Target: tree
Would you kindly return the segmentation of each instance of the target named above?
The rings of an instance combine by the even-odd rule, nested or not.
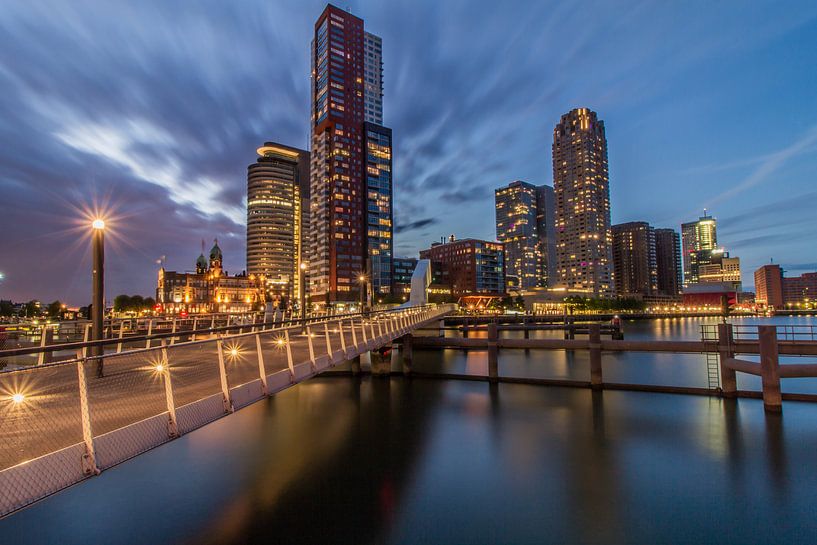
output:
[[[0,316],[12,316],[14,312],[14,306],[12,302],[8,300],[0,300]]]
[[[48,317],[53,318],[61,318],[63,313],[63,305],[60,300],[55,300],[47,306],[47,313]]]
[[[34,317],[39,316],[40,312],[40,303],[34,300],[32,300],[24,304],[22,311],[22,315],[25,317]]]

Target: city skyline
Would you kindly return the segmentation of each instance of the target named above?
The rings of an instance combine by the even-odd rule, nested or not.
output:
[[[744,287],[752,287],[751,271],[773,259],[793,274],[817,269],[811,241],[817,230],[810,213],[817,201],[813,185],[817,163],[817,127],[814,123],[813,64],[816,8],[805,3],[791,12],[760,6],[740,12],[641,6],[612,18],[601,5],[569,52],[538,56],[577,15],[566,9],[485,6],[477,14],[455,3],[433,11],[421,4],[379,6],[352,2],[349,6],[382,38],[387,96],[384,118],[394,132],[395,256],[412,256],[442,235],[494,239],[492,190],[516,180],[551,185],[549,135],[561,114],[577,107],[591,108],[606,122],[609,151],[612,222],[641,221],[675,229],[699,216],[705,206],[718,218],[719,236],[742,261]],[[6,145],[0,153],[0,187],[7,197],[0,205],[3,227],[0,298],[50,300],[60,298],[77,305],[87,303],[89,255],[73,228],[83,208],[108,201],[114,208],[107,298],[119,292],[152,294],[157,259],[164,255],[171,270],[189,268],[189,247],[215,235],[233,261],[224,264],[231,272],[243,271],[246,170],[260,141],[275,141],[306,148],[309,128],[309,41],[315,16],[326,4],[316,2],[295,6],[218,6],[186,13],[152,3],[127,8],[143,26],[116,21],[121,11],[113,7],[13,6],[0,15],[4,56],[0,78],[9,92],[0,104],[0,133]],[[43,48],[18,50],[22,31],[43,43]],[[479,44],[460,40],[476,24],[485,26]],[[179,48],[170,46],[179,33],[188,38]],[[605,40],[605,51],[594,50],[591,40]],[[279,27],[256,23],[265,19],[283,22]],[[757,30],[750,36],[736,34],[749,26]],[[593,70],[592,80],[575,77]],[[546,22],[540,33],[531,21]]]

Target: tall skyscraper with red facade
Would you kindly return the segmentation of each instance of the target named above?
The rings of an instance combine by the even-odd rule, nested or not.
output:
[[[388,143],[377,149],[379,165],[367,152],[367,131],[364,121],[382,122],[382,55],[380,38],[364,32],[364,20],[329,4],[317,20],[312,44],[311,171],[310,234],[309,261],[311,302],[318,305],[358,301],[370,285],[376,293],[390,290],[392,239],[391,134],[388,130]],[[388,271],[385,285],[380,275],[372,274],[373,268]],[[372,221],[377,223],[376,230],[369,225]]]

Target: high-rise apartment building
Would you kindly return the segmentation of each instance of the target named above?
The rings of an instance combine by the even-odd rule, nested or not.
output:
[[[577,108],[562,116],[555,128],[552,150],[556,216],[555,227],[558,284],[571,290],[582,291],[592,296],[610,297],[613,293],[612,253],[607,145],[603,120],[598,120],[596,113],[586,108]]]
[[[364,125],[364,144],[366,169],[365,173],[366,185],[366,246],[369,260],[367,264],[373,295],[384,295],[392,293],[393,221],[392,198],[392,130],[366,121]]]
[[[698,283],[729,283],[734,290],[738,292],[742,291],[742,286],[740,262],[740,257],[730,257],[729,253],[721,249],[711,250],[707,263],[698,263]]]
[[[268,141],[257,150],[259,157],[256,162],[248,166],[247,207],[247,270],[250,275],[265,277],[268,300],[282,303],[299,300],[302,282],[300,264],[304,259],[304,229],[306,225],[304,208],[309,202],[309,152]]]
[[[382,38],[365,31],[364,36],[364,118],[366,122],[382,125],[383,121],[383,73],[382,50]]]
[[[656,255],[655,230],[646,222],[629,222],[612,226],[613,243],[612,248],[616,294],[620,296],[647,295],[654,295],[657,291],[658,277]]]
[[[781,310],[784,306],[783,279],[783,272],[780,266],[776,264],[769,264],[761,267],[754,272],[755,292],[756,293],[755,300],[757,304],[763,307],[772,307]]]
[[[684,274],[683,282],[685,287],[700,281],[699,267],[711,263],[714,251],[717,250],[717,220],[705,212],[697,221],[682,224],[682,243]]]
[[[367,284],[360,281],[361,275],[369,276],[370,248],[382,248],[384,238],[391,238],[391,224],[379,229],[376,237],[369,237],[368,221],[376,217],[378,221],[388,215],[391,219],[391,135],[387,128],[364,126],[365,121],[380,121],[382,117],[382,45],[379,38],[364,31],[364,20],[329,4],[316,22],[312,50],[311,166],[310,239],[309,265],[311,302],[317,304],[358,301]],[[388,165],[379,158],[370,166],[368,144],[384,147],[383,138],[388,140]],[[390,193],[385,204],[380,194],[373,201],[383,208],[371,214],[369,197],[370,178],[382,191]],[[385,166],[388,166],[388,190],[383,189]],[[380,285],[391,285],[390,280]],[[369,132],[380,134],[370,137]]]
[[[503,243],[505,248],[506,282],[508,291],[548,286],[552,278],[550,272],[554,265],[555,244],[553,231],[555,207],[552,186],[537,186],[521,181],[515,181],[506,186],[495,190],[497,240]]]
[[[667,228],[655,229],[655,245],[657,280],[657,291],[659,295],[676,296],[681,293],[682,281],[682,267],[680,235],[677,231]]]

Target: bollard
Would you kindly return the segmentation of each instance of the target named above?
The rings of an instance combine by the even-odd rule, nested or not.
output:
[[[599,390],[603,388],[602,375],[601,348],[601,326],[597,323],[589,324],[589,339],[590,363],[591,385],[591,389]]]
[[[722,393],[723,397],[736,397],[737,393],[736,371],[727,367],[725,364],[727,360],[734,358],[733,343],[733,328],[731,324],[722,323],[718,325],[718,348],[720,365],[720,369]]]
[[[494,321],[488,324],[488,377],[490,382],[498,382],[498,349],[497,345],[498,337],[498,332],[497,325]]]
[[[768,412],[780,412],[782,409],[782,399],[780,385],[780,374],[777,335],[776,326],[758,326],[758,330],[763,400],[764,404],[764,409]]]

